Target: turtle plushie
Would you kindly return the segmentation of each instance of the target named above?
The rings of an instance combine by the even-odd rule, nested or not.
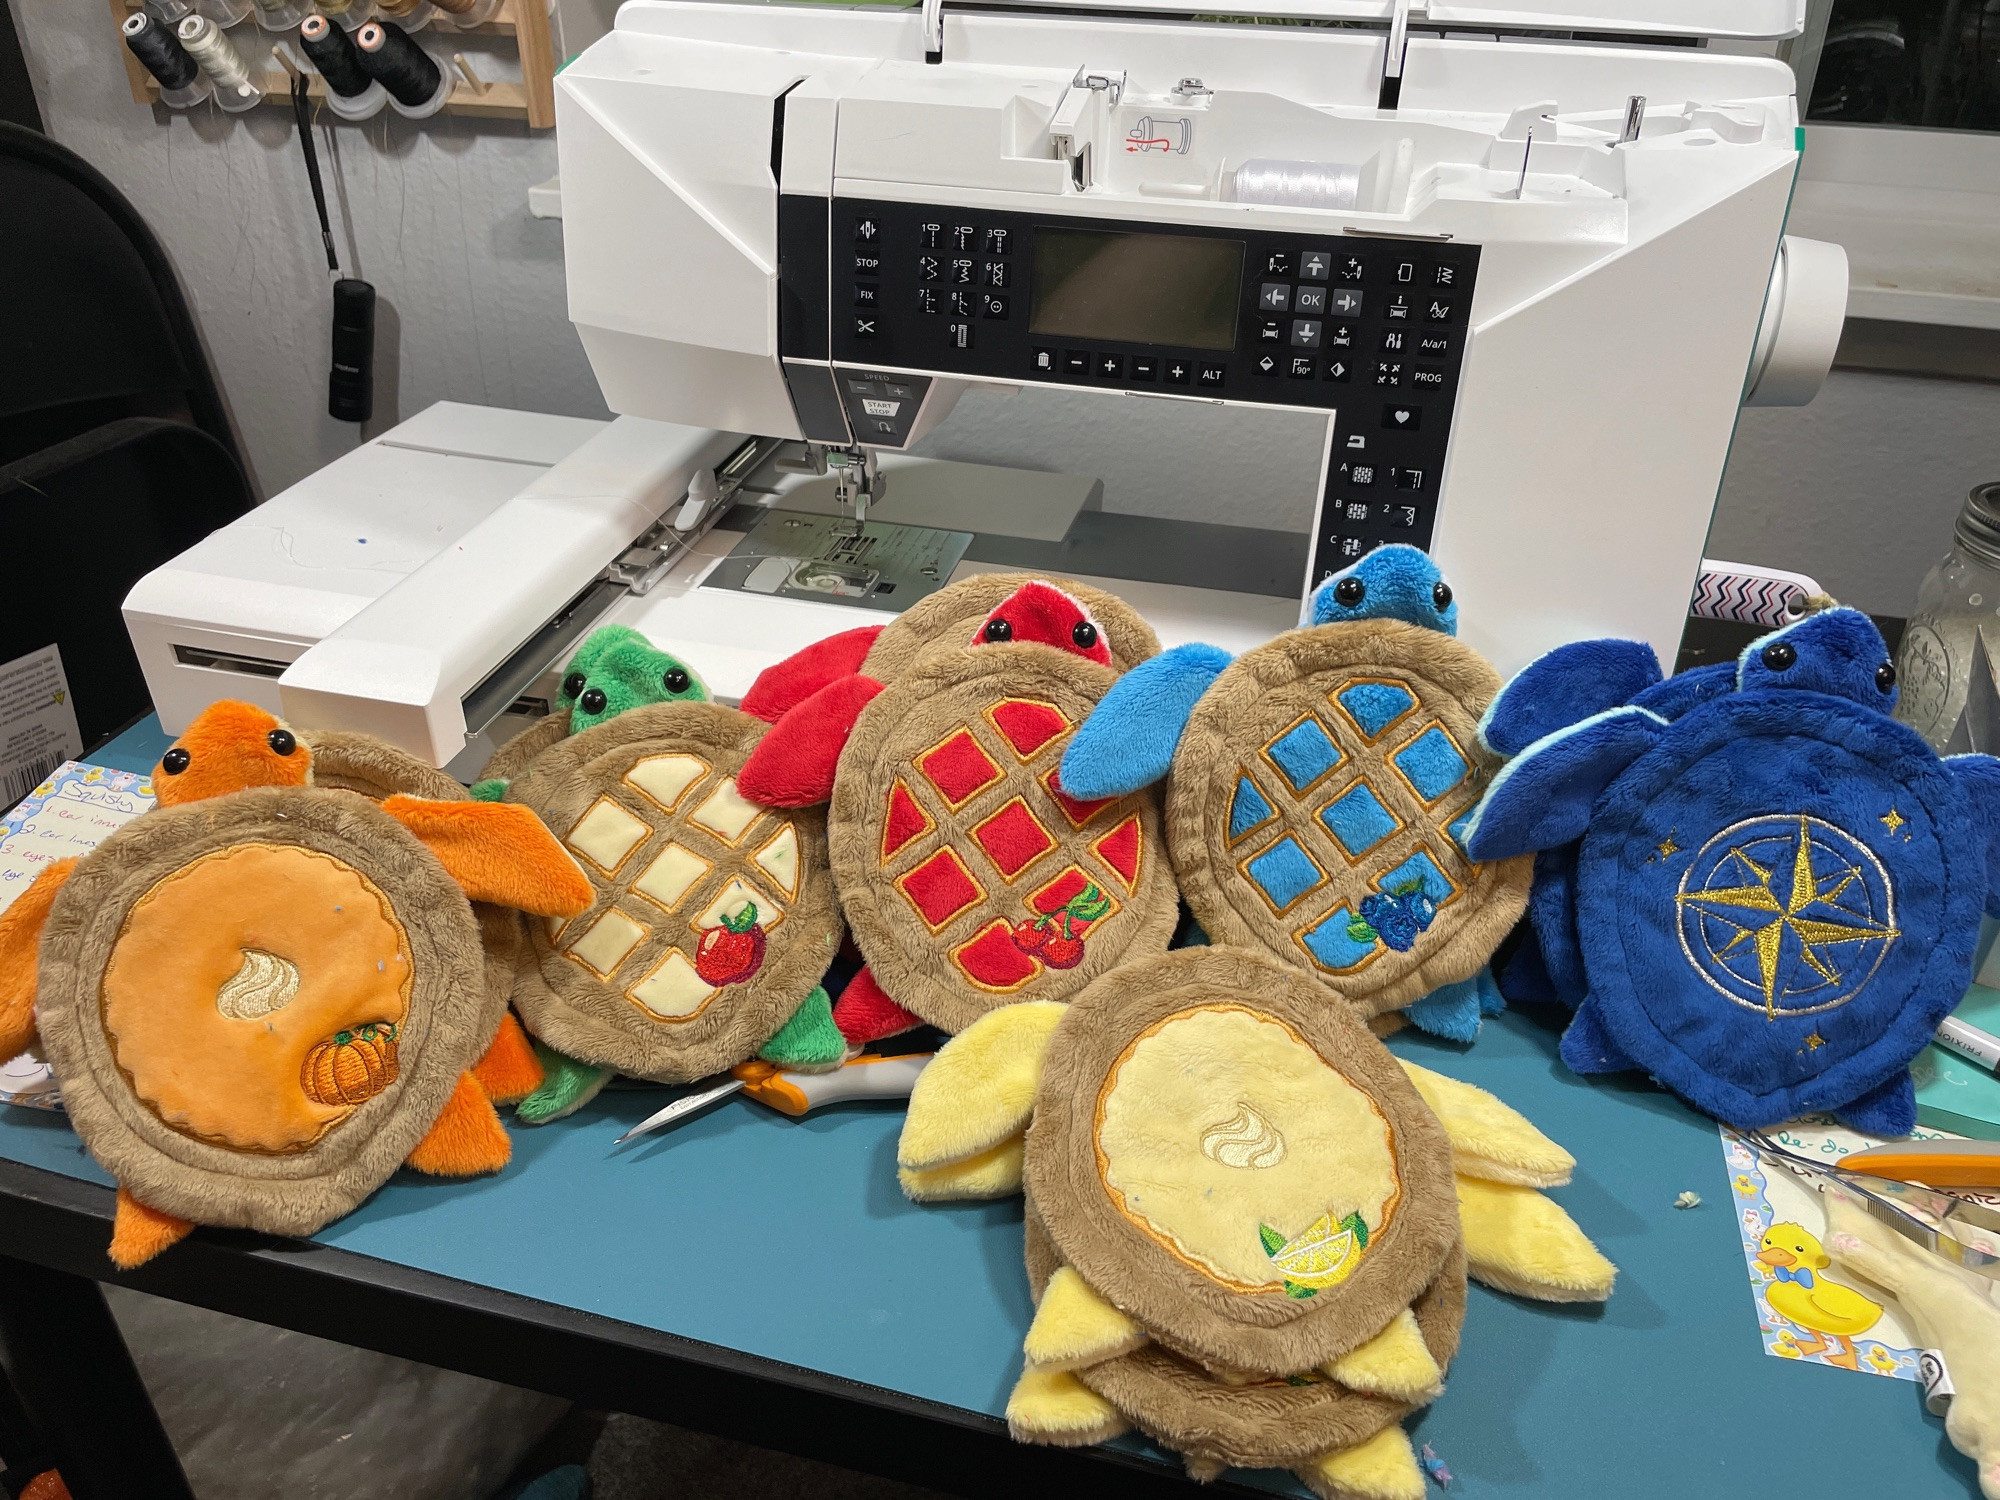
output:
[[[1083,799],[1068,794],[1056,771],[1069,738],[1123,671],[1157,651],[1157,639],[1127,605],[1095,589],[1020,575],[977,575],[932,594],[875,636],[851,631],[770,670],[744,699],[747,709],[777,716],[739,778],[744,795],[767,806],[805,808],[825,802],[835,887],[866,966],[846,988],[833,1014],[847,1040],[858,1046],[925,1022],[955,1032],[996,1006],[1026,999],[1064,1000],[1127,957],[1165,950],[1177,918],[1177,895],[1160,840],[1156,794]]]
[[[1132,1425],[1184,1454],[1197,1478],[1234,1466],[1293,1468],[1319,1493],[1409,1494],[1416,1463],[1395,1424],[1437,1394],[1457,1343],[1466,1272],[1521,1295],[1568,1301],[1608,1297],[1615,1271],[1541,1188],[1568,1180],[1573,1158],[1489,1094],[1392,1058],[1351,1007],[1331,1005],[1302,969],[1249,950],[1197,946],[1126,964],[1066,1006],[1027,1003],[992,1012],[945,1045],[917,1082],[898,1153],[904,1191],[921,1201],[1027,1195],[1027,1263],[1038,1304],[1008,1418],[1018,1439],[1049,1443],[1096,1443]]]
[[[1735,664],[1730,692],[1703,691],[1671,719],[1633,700],[1625,681],[1592,684],[1588,657],[1576,649],[1529,667],[1494,707],[1502,742],[1543,727],[1498,774],[1466,830],[1466,846],[1480,859],[1575,847],[1562,928],[1543,928],[1544,947],[1574,943],[1583,999],[1561,1043],[1562,1059],[1579,1074],[1642,1069],[1701,1109],[1739,1128],[1760,1128],[1820,1110],[1870,1134],[1905,1135],[1916,1123],[1910,1063],[1969,984],[1981,910],[2000,915],[2000,761],[1980,754],[1940,758],[1912,731],[1891,719],[1896,674],[1879,631],[1858,610],[1830,609],[1751,643]]]
[[[523,1123],[543,1123],[576,1110],[616,1074],[682,1084],[758,1057],[798,1071],[837,1068],[847,1054],[821,983],[843,933],[828,869],[823,814],[816,809],[774,812],[744,801],[734,779],[767,728],[764,721],[711,701],[698,674],[635,631],[614,625],[592,633],[568,665],[557,712],[503,747],[474,790],[530,807],[566,844],[589,874],[596,897],[589,910],[569,921],[526,921],[513,995],[514,1007],[537,1041],[547,1080],[516,1108]]]
[[[1182,892],[1195,918],[1215,942],[1261,949],[1303,969],[1368,1017],[1406,1007],[1412,1020],[1434,1033],[1469,1042],[1500,998],[1485,965],[1525,908],[1531,876],[1530,859],[1473,862],[1462,849],[1459,833],[1498,760],[1481,747],[1475,729],[1501,679],[1484,657],[1456,640],[1457,605],[1433,562],[1413,546],[1379,548],[1313,592],[1309,625],[1234,659],[1211,645],[1186,645],[1162,653],[1121,677],[1063,754],[1061,780],[1076,796],[1122,796],[1164,779],[1168,847]]]
[[[225,701],[202,712],[153,771],[159,804],[81,859],[51,865],[0,919],[0,1044],[14,1054],[39,1030],[74,1127],[120,1185],[111,1254],[120,1266],[137,1265],[204,1224],[304,1235],[357,1206],[402,1163],[445,1176],[494,1171],[510,1158],[510,1141],[474,1071],[496,1036],[505,1000],[489,983],[473,900],[561,917],[589,904],[585,875],[527,809],[391,794],[382,801],[312,785],[313,749],[262,708]]]

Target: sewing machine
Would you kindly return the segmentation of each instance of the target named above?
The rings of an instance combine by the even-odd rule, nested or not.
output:
[[[971,567],[1023,566],[1095,578],[1132,599],[1167,638],[1245,648],[1294,623],[1310,587],[1378,543],[1407,541],[1432,551],[1458,591],[1465,638],[1508,673],[1563,640],[1608,633],[1645,639],[1673,661],[1740,404],[1809,401],[1828,369],[1846,303],[1844,253],[1783,234],[1800,144],[1791,71],[1754,45],[1799,31],[1805,0],[1548,0],[1540,6],[1377,0],[1200,3],[1125,0],[1117,17],[1062,0],[1023,13],[976,5],[899,10],[634,0],[557,81],[561,193],[571,315],[616,421],[403,580],[284,659],[276,697],[294,722],[370,728],[440,762],[471,762],[482,730],[527,699],[582,629],[614,618],[638,626],[737,697],[758,668],[817,637],[887,616]],[[1097,477],[937,461],[976,407],[984,433],[1012,432],[1033,463],[1036,416],[1186,448],[1212,474],[1234,427],[1307,434],[1280,524],[1242,524],[1266,498],[1205,480],[1167,516]],[[152,611],[156,658],[191,673],[165,611]]]

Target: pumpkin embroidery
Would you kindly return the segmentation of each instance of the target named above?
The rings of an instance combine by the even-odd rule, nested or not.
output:
[[[315,1045],[305,1056],[300,1085],[310,1101],[327,1106],[357,1106],[383,1092],[398,1077],[396,1025],[384,1021],[341,1031]]]

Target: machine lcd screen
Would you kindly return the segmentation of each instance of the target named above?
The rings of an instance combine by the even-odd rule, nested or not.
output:
[[[1221,351],[1234,349],[1245,246],[1243,241],[1201,236],[1036,228],[1033,261],[1034,284],[1029,328],[1036,335]]]

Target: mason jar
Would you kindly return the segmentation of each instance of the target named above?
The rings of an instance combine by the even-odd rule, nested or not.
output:
[[[1955,523],[1953,548],[1926,577],[1904,633],[1897,660],[1900,694],[1895,716],[1923,736],[1941,754],[2000,751],[2000,569],[2000,482],[1981,485],[1971,491]]]

